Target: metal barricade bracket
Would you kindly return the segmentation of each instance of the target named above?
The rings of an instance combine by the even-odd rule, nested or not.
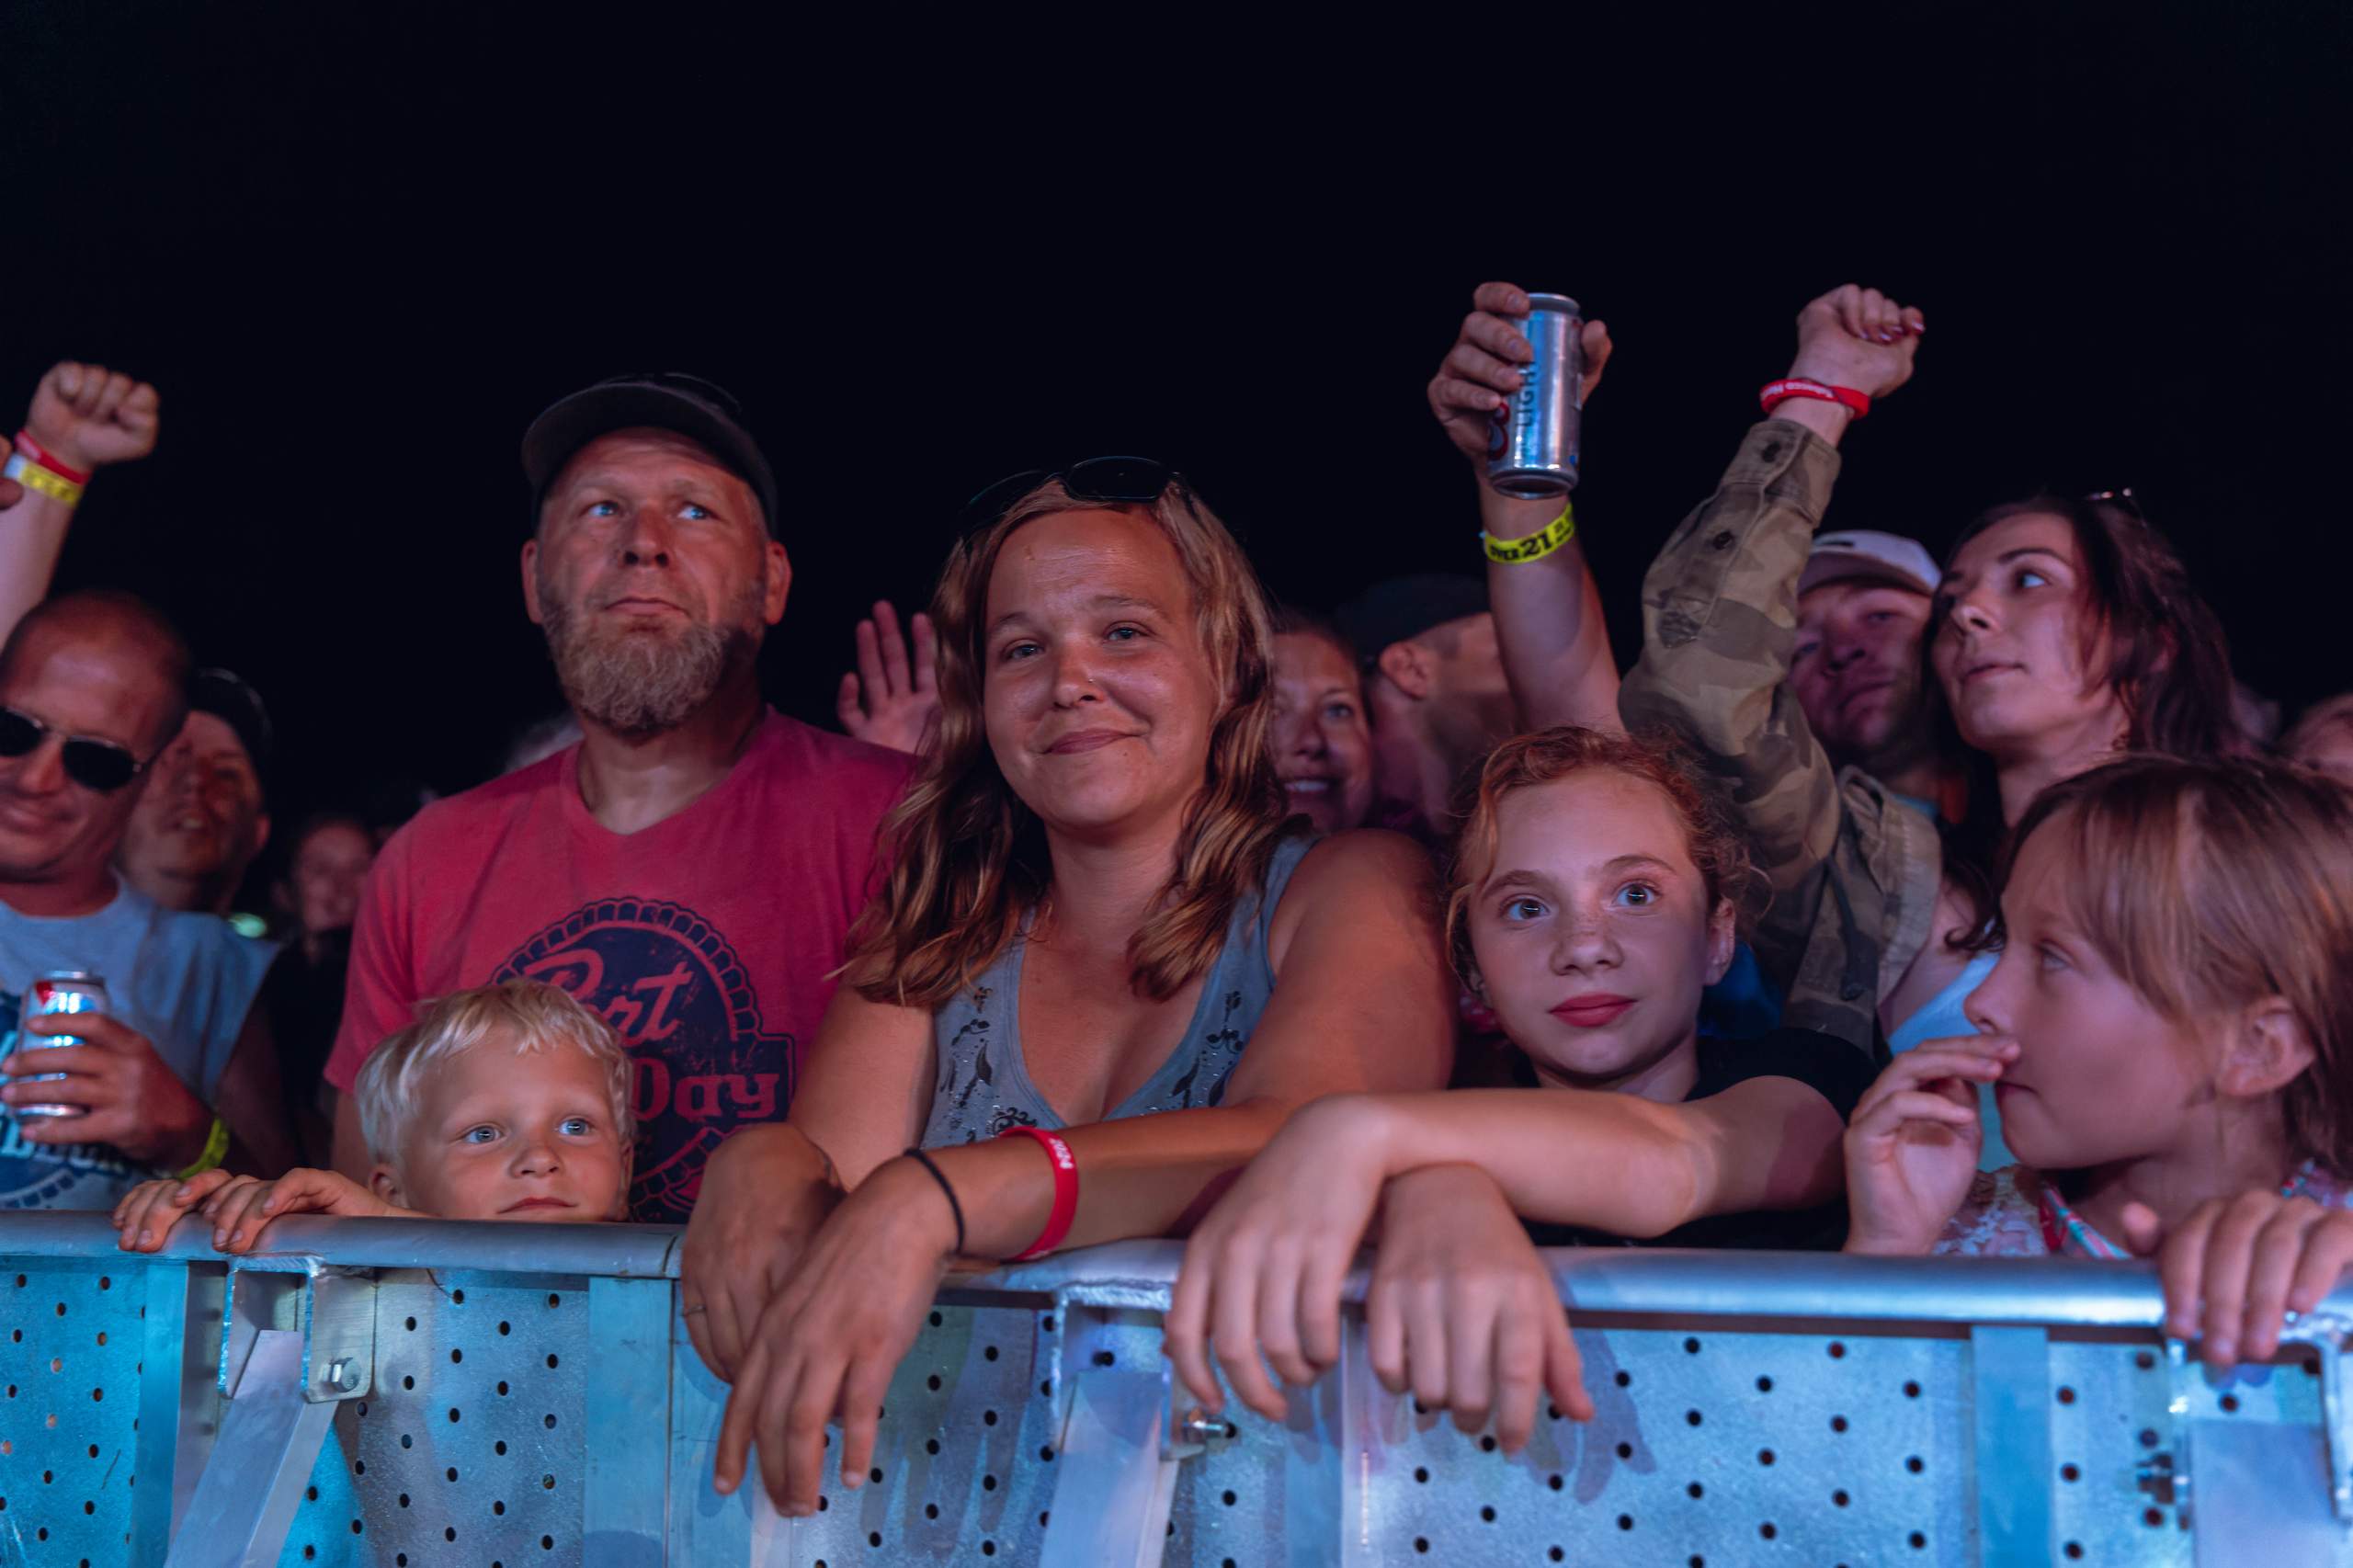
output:
[[[2310,1344],[2319,1355],[2321,1370],[2322,1434],[2328,1470],[2334,1517],[2342,1523],[2353,1524],[2353,1392],[2347,1385],[2345,1348],[2347,1332],[2353,1324],[2336,1313],[2321,1310],[2290,1325],[2282,1337],[2284,1343]]]
[[[1162,1562],[1178,1468],[1183,1460],[1231,1440],[1233,1425],[1194,1412],[1179,1422],[1171,1408],[1172,1370],[1155,1348],[1141,1350],[1114,1311],[1072,1305],[1067,1300],[1058,1302],[1063,1328],[1062,1370],[1069,1399],[1058,1450],[1056,1486],[1039,1560],[1041,1568],[1154,1568]]]
[[[375,1346],[376,1288],[372,1274],[324,1268],[308,1278],[301,1295],[304,1344],[304,1398],[314,1403],[333,1403],[359,1397],[371,1390]]]

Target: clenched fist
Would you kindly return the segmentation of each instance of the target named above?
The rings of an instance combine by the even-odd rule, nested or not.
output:
[[[40,444],[69,466],[85,471],[146,457],[155,447],[159,423],[159,396],[154,387],[99,366],[66,361],[51,367],[38,385],[26,421],[26,429]]]
[[[1919,309],[1902,306],[1880,291],[1850,284],[1840,287],[1809,302],[1797,317],[1798,348],[1788,375],[1859,390],[1875,400],[1888,395],[1909,380],[1926,321]]]

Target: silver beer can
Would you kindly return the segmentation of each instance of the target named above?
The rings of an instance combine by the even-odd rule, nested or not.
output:
[[[103,977],[86,971],[57,971],[44,973],[34,981],[21,1012],[26,1018],[59,1014],[108,1013],[108,1000]],[[80,1046],[87,1042],[75,1035],[38,1036],[19,1030],[17,1050],[28,1051]],[[73,1117],[85,1114],[81,1107],[60,1104],[25,1104],[12,1108],[18,1117]],[[61,1073],[28,1074],[19,1082],[58,1081],[68,1075]]]
[[[1530,312],[1517,324],[1535,352],[1532,361],[1521,367],[1524,381],[1506,410],[1491,415],[1487,481],[1499,494],[1516,498],[1537,499],[1564,496],[1577,484],[1583,361],[1580,335],[1583,324],[1579,303],[1563,294],[1530,293]]]

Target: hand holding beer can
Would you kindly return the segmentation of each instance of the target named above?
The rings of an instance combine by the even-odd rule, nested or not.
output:
[[[1522,367],[1522,383],[1506,410],[1491,415],[1487,483],[1499,494],[1518,499],[1564,497],[1577,483],[1584,365],[1581,335],[1584,324],[1578,301],[1562,294],[1531,292],[1528,316],[1516,323],[1535,353],[1532,360]]]
[[[85,971],[59,971],[44,973],[33,982],[22,1012],[25,1018],[59,1014],[107,1013],[108,1000],[103,977]],[[73,1035],[40,1036],[19,1029],[16,1048],[19,1052],[85,1045],[85,1039]],[[83,1107],[63,1104],[40,1103],[11,1107],[17,1117],[71,1118],[85,1114]],[[67,1074],[29,1074],[17,1081],[48,1082],[64,1079]]]

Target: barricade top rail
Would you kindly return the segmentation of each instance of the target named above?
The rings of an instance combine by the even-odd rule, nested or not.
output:
[[[1559,1249],[1546,1254],[1563,1298],[1574,1311],[1603,1314],[1877,1321],[1913,1324],[2067,1324],[2152,1330],[2163,1323],[2162,1295],[2154,1265],[2055,1258],[1875,1258],[1835,1255],[1628,1248]],[[292,1216],[271,1222],[267,1248],[237,1260],[248,1269],[305,1271],[318,1267],[424,1268],[638,1278],[677,1278],[682,1231],[676,1227],[621,1224],[541,1224]],[[941,1299],[966,1305],[1063,1302],[1112,1310],[1165,1311],[1183,1252],[1174,1241],[1134,1241],[1108,1244],[949,1280]],[[117,1233],[103,1213],[52,1211],[0,1215],[0,1256],[139,1261],[117,1247]],[[2353,1328],[2353,1285],[2339,1288],[2290,1337],[2315,1338]],[[223,1262],[201,1224],[183,1227],[154,1257],[176,1262]],[[1345,1299],[1361,1302],[1369,1275],[1359,1267],[1347,1281]]]

